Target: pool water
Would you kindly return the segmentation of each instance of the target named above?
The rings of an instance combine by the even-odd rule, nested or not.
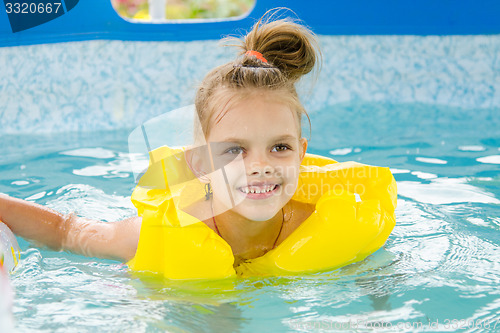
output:
[[[500,108],[459,108],[435,105],[350,102],[329,106],[311,114],[312,128],[309,152],[329,156],[339,161],[352,161],[391,167],[398,184],[397,224],[385,246],[364,261],[333,271],[289,277],[237,279],[228,281],[160,282],[130,274],[124,265],[114,261],[89,258],[47,250],[20,239],[22,261],[10,279],[15,293],[13,312],[18,332],[119,332],[253,332],[418,331],[500,331]],[[128,128],[114,131],[1,136],[0,192],[36,202],[66,213],[74,212],[84,217],[112,221],[137,214],[128,197],[135,186],[127,148]]]

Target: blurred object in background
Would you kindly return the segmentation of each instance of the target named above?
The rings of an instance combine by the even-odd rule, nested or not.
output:
[[[0,252],[0,332],[13,332],[14,330],[13,319],[12,315],[13,293],[9,281],[7,270],[3,264],[3,258],[4,254]]]
[[[8,273],[14,270],[20,259],[20,249],[16,238],[7,225],[5,225],[0,219],[0,263],[5,270]]]
[[[166,0],[165,19],[210,19],[235,17],[243,15],[249,11],[255,5],[255,0]],[[147,21],[151,21],[151,17],[149,11],[150,3],[162,0],[111,0],[113,6],[120,16],[124,18],[130,18]]]
[[[0,332],[14,332],[14,325],[12,313],[13,295],[13,291],[10,285],[9,274],[12,272],[19,262],[20,258],[20,249],[16,238],[7,225],[0,221]]]

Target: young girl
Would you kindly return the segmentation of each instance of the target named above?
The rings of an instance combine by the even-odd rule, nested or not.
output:
[[[0,217],[17,235],[38,241],[56,250],[65,250],[93,257],[118,259],[129,263],[132,269],[159,272],[170,278],[227,277],[236,274],[276,274],[338,267],[363,258],[383,245],[394,225],[395,183],[387,169],[350,164],[341,165],[332,160],[306,155],[307,143],[301,132],[302,118],[307,115],[295,89],[295,82],[313,69],[318,57],[315,37],[306,28],[289,20],[265,21],[260,20],[243,40],[241,54],[237,59],[214,69],[206,76],[198,90],[195,103],[200,130],[195,130],[195,145],[181,150],[172,150],[167,147],[150,152],[150,166],[131,197],[141,216],[112,223],[93,221],[70,214],[64,215],[39,205],[0,194]]]

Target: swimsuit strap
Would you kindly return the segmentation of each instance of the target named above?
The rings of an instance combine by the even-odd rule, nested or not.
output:
[[[282,207],[282,221],[280,229],[277,237],[274,242],[272,249],[274,249],[276,246],[278,240],[281,234],[283,228],[284,222],[284,210]]]
[[[215,228],[218,235],[222,238],[223,238],[221,235],[215,220],[214,214],[211,215],[213,215],[212,217]]]
[[[273,245],[272,249],[274,249],[281,234],[283,228],[284,222],[284,210],[282,207],[282,221],[279,232],[273,244]],[[214,213],[213,212],[213,207],[211,202],[212,215],[212,219],[217,233],[222,239],[224,237],[222,237],[216,222]]]

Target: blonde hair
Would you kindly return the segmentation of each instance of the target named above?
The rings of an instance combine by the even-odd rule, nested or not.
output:
[[[197,92],[195,100],[196,110],[203,134],[207,137],[210,131],[210,122],[215,112],[235,100],[240,100],[254,91],[277,92],[276,96],[283,102],[287,104],[297,113],[300,132],[302,115],[308,116],[297,95],[295,84],[302,76],[312,71],[320,55],[318,45],[314,34],[304,26],[287,19],[272,20],[275,11],[270,11],[261,18],[244,38],[238,40],[241,51],[237,59],[215,68],[206,75]],[[267,63],[254,55],[247,53],[249,51],[256,51],[262,54]]]

